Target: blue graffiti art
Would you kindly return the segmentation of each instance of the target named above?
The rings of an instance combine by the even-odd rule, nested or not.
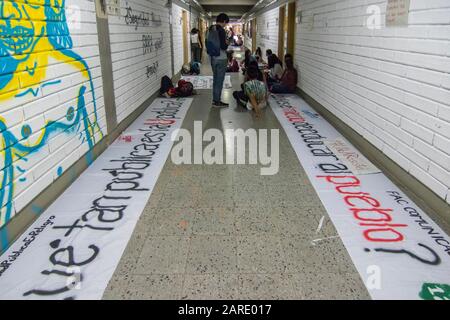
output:
[[[21,2],[7,1],[0,1],[0,206],[1,214],[0,228],[14,216],[14,200],[17,183],[24,183],[33,155],[48,147],[52,137],[64,133],[68,143],[78,144],[74,148],[84,143],[91,149],[103,136],[97,121],[97,105],[93,81],[89,67],[85,60],[73,50],[73,42],[66,19],[65,0],[42,0],[30,2],[26,0]],[[67,107],[61,116],[53,119],[46,115],[42,117],[45,124],[37,127],[34,123],[27,123],[27,119],[17,126],[10,127],[6,118],[1,115],[19,106],[25,109],[29,103],[45,97],[53,96],[61,98],[63,89],[66,102],[62,105]],[[64,168],[57,165],[54,169],[56,176],[62,175]],[[51,73],[47,71],[53,66]],[[57,74],[61,69],[61,75]]]

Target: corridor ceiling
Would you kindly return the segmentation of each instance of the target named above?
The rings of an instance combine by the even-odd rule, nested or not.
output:
[[[239,20],[246,13],[252,10],[259,0],[197,0],[202,6],[206,12],[211,13],[213,18],[219,14],[223,12],[228,14],[232,20]]]

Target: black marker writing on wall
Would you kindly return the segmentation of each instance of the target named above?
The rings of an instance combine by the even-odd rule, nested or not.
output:
[[[143,55],[145,55],[154,51],[157,51],[161,49],[163,44],[164,39],[164,35],[161,31],[161,37],[154,40],[152,34],[144,35],[142,36],[143,46]]]
[[[158,60],[151,65],[146,67],[146,74],[147,78],[149,78],[153,75],[157,73],[159,65]]]
[[[148,53],[152,52],[152,35],[144,35],[142,36],[143,46],[143,53],[144,55]]]
[[[125,23],[128,25],[134,25],[136,30],[140,27],[150,27],[148,26],[157,27],[162,25],[162,23],[161,16],[157,15],[156,16],[154,12],[149,13],[143,12],[138,13],[134,13],[132,7],[127,4],[126,11],[125,19]]]
[[[161,16],[158,15],[156,18],[156,16],[152,11],[151,16],[152,26],[155,27],[161,26],[162,24]]]
[[[161,32],[161,34],[160,38],[156,39],[154,43],[154,47],[156,51],[157,51],[162,48],[162,47],[164,36],[163,32]]]
[[[125,23],[128,25],[133,25],[135,26],[135,30],[137,30],[139,26],[145,27],[150,26],[150,16],[148,13],[142,12],[138,13],[134,13],[132,8],[130,7],[132,6],[127,6],[126,8]]]

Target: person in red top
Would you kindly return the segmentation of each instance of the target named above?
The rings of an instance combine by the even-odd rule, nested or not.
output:
[[[275,83],[269,88],[272,93],[295,93],[297,85],[298,79],[298,73],[294,66],[293,61],[292,55],[286,53],[285,58],[285,64],[286,68],[279,82]]]
[[[233,55],[233,51],[229,50],[231,51],[227,51],[228,64],[227,68],[227,72],[239,72],[240,68],[238,63],[236,59],[234,59]]]

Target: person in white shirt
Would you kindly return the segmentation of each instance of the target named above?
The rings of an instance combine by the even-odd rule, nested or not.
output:
[[[277,82],[282,78],[283,74],[283,70],[282,63],[278,57],[277,58],[276,54],[273,54],[268,57],[268,68],[267,72],[269,77],[268,82],[270,83]]]
[[[191,46],[192,58],[193,62],[197,62],[201,63],[202,57],[202,53],[203,47],[199,33],[199,31],[196,27],[191,30]]]

